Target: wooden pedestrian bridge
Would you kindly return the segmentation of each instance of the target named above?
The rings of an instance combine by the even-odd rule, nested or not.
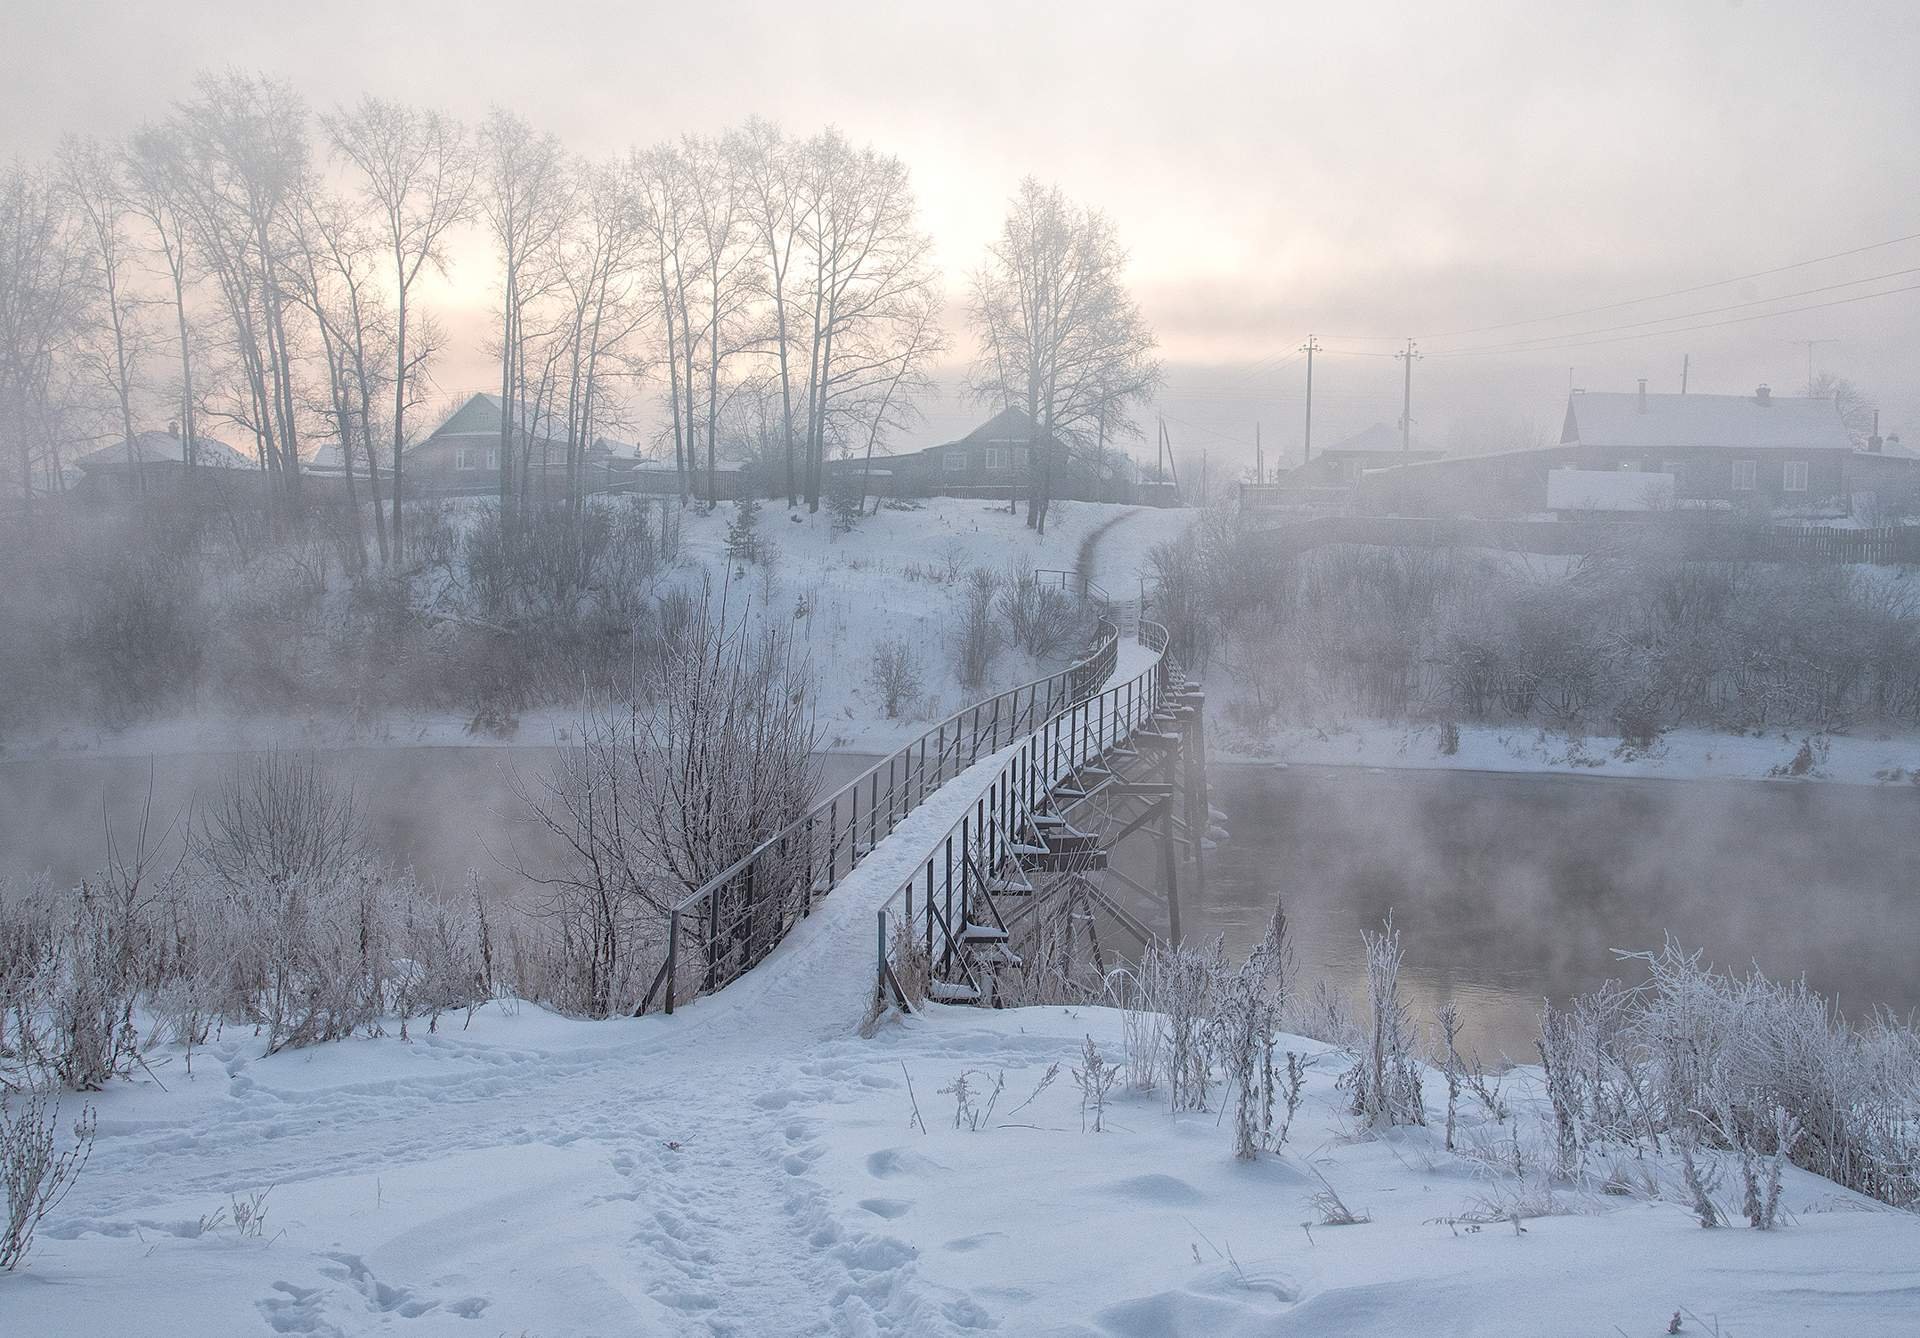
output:
[[[1209,824],[1201,691],[1169,656],[1167,629],[1144,616],[1140,601],[1112,602],[1097,585],[1070,572],[1045,572],[1092,611],[1097,629],[1089,651],[1062,670],[965,707],[856,777],[675,904],[668,913],[665,956],[637,1012],[673,1012],[677,1003],[722,989],[766,958],[792,930],[857,869],[895,884],[877,914],[874,980],[877,1002],[912,1007],[903,976],[938,1001],[992,1005],[1020,998],[1038,970],[1055,970],[1081,940],[1099,964],[1098,925],[1113,924],[1142,946],[1159,935],[1179,939],[1179,871],[1184,862],[1204,885],[1202,853]],[[908,816],[930,806],[955,817],[945,830],[920,822],[897,832]],[[1164,905],[1164,928],[1147,923],[1125,903]],[[1131,857],[1115,863],[1122,845],[1157,844],[1157,860]]]

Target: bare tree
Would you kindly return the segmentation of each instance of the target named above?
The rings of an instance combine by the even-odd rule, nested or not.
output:
[[[310,163],[306,105],[286,83],[241,73],[200,76],[194,98],[178,108],[174,123],[183,151],[181,205],[194,248],[217,278],[228,313],[246,395],[228,413],[255,433],[260,466],[267,472],[269,502],[277,498],[290,507],[298,505],[300,473],[293,344],[285,313],[285,264],[293,215]]]
[[[794,264],[802,248],[802,231],[799,209],[803,195],[796,180],[798,149],[773,123],[755,117],[727,138],[727,148],[739,171],[745,210],[762,256],[757,276],[764,295],[772,304],[773,326],[770,337],[775,353],[781,397],[785,489],[790,509],[798,503],[793,422],[794,415],[790,352],[789,297],[794,278]]]
[[[647,237],[649,274],[656,309],[662,321],[668,372],[668,391],[678,488],[683,504],[689,495],[692,460],[692,387],[693,345],[688,316],[688,272],[690,214],[687,206],[686,173],[677,150],[669,144],[630,155],[642,201],[642,218]]]
[[[99,319],[93,323],[96,337],[86,343],[87,360],[117,404],[120,433],[141,494],[146,492],[145,470],[135,444],[132,405],[137,364],[146,344],[141,301],[134,285],[130,250],[124,230],[129,211],[128,190],[121,160],[94,138],[69,137],[63,142],[60,158],[61,185],[89,243],[90,275]]]
[[[411,108],[397,102],[366,97],[353,109],[324,118],[334,149],[357,168],[364,197],[377,214],[392,263],[394,310],[393,373],[391,548],[396,559],[404,552],[402,525],[403,463],[410,376],[420,363],[418,350],[409,351],[409,301],[414,283],[428,266],[445,271],[444,239],[448,231],[467,216],[475,178],[475,164],[460,124],[436,111]]]
[[[1029,177],[1022,183],[986,263],[973,279],[970,319],[983,348],[970,379],[977,397],[1004,405],[1024,405],[1030,424],[1028,525],[1042,532],[1062,452],[1123,416],[1127,406],[1148,396],[1160,376],[1152,335],[1121,280],[1126,258],[1110,222],[1099,212],[1074,205],[1058,190]]]
[[[581,163],[575,168],[580,181],[573,195],[580,205],[577,225],[560,246],[559,273],[568,303],[566,415],[568,506],[576,516],[586,489],[585,462],[605,396],[603,377],[629,349],[629,340],[647,314],[641,298],[645,236],[639,187],[631,160],[615,160],[599,165]]]
[[[42,173],[16,165],[0,171],[0,439],[12,453],[23,507],[31,510],[37,468],[42,471],[44,491],[59,490],[63,368],[83,330],[82,257],[59,194]]]
[[[178,405],[184,469],[190,473],[197,467],[196,406],[187,293],[194,276],[189,267],[188,226],[181,204],[182,177],[181,148],[177,135],[165,128],[146,128],[132,136],[126,155],[130,207],[148,226],[170,282],[178,344],[180,376]]]
[[[691,137],[682,142],[681,154],[686,166],[691,223],[690,235],[695,244],[700,304],[698,333],[690,348],[706,343],[706,396],[704,401],[708,506],[717,503],[716,467],[718,426],[721,408],[720,380],[724,363],[756,343],[747,318],[753,292],[751,231],[745,208],[745,185],[733,159],[715,142]]]
[[[1856,449],[1865,448],[1877,420],[1876,409],[1868,395],[1857,385],[1846,377],[1828,371],[1817,374],[1811,383],[1810,392],[1813,398],[1832,399]]]
[[[519,116],[496,107],[487,117],[479,137],[482,186],[478,204],[500,250],[503,274],[500,344],[501,369],[500,496],[504,511],[514,499],[512,462],[516,420],[524,415],[526,336],[524,321],[529,308],[542,292],[535,266],[543,263],[567,223],[566,158],[557,136],[537,133]]]

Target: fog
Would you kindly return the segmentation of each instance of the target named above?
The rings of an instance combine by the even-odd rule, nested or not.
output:
[[[1698,4],[1325,7],[1210,6],[1204,19],[1144,4],[840,5],[817,17],[758,2],[715,10],[582,2],[537,25],[509,3],[264,7],[227,1],[155,9],[87,0],[7,9],[8,78],[0,86],[0,156],[44,157],[66,132],[121,136],[189,94],[195,70],[229,65],[284,76],[320,109],[370,93],[443,108],[471,123],[502,102],[589,157],[721,129],[757,112],[802,132],[829,123],[908,162],[959,330],[958,298],[1021,175],[1033,172],[1110,213],[1131,253],[1133,277],[1168,366],[1162,403],[1182,450],[1248,458],[1256,421],[1270,452],[1298,449],[1303,381],[1294,350],[1313,331],[1331,348],[1378,354],[1410,335],[1423,338],[1414,419],[1423,441],[1443,442],[1451,424],[1500,413],[1556,423],[1568,381],[1595,389],[1672,388],[1683,352],[1694,355],[1694,388],[1732,392],[1803,384],[1807,338],[1821,366],[1870,388],[1893,429],[1913,423],[1920,405],[1906,347],[1919,329],[1911,295],[1620,344],[1578,339],[1581,332],[1896,271],[1915,264],[1913,249],[1882,251],[1638,309],[1542,323],[1536,319],[1729,279],[1910,234],[1917,189],[1905,155],[1920,122],[1912,87],[1920,14],[1896,0],[1828,8],[1783,0]],[[497,281],[487,239],[471,227],[450,239],[450,273],[426,276],[423,298],[448,333],[433,378],[443,400],[493,384],[487,329]],[[1316,385],[1321,444],[1399,414],[1397,365],[1382,357],[1327,354]],[[1440,359],[1490,336],[1428,337],[1514,322],[1500,337],[1567,336],[1572,348]],[[935,405],[915,443],[952,436],[964,416]],[[944,393],[957,397],[964,357],[941,368]],[[634,411],[657,427],[650,395]]]

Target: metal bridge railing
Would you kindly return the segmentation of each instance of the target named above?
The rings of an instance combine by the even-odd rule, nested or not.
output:
[[[683,898],[668,913],[666,957],[637,1010],[642,1015],[658,1002],[671,1015],[678,1000],[718,990],[765,958],[801,918],[934,790],[978,761],[1038,729],[1107,682],[1117,663],[1119,630],[1109,618],[1100,617],[1095,650],[1069,667],[960,710],[866,771]]]
[[[902,998],[892,959],[896,925],[904,925],[924,952],[936,981],[971,973],[963,939],[983,904],[999,930],[1006,930],[988,888],[1035,809],[1059,783],[1118,743],[1123,743],[1158,711],[1165,700],[1173,668],[1167,655],[1168,635],[1163,625],[1142,619],[1139,639],[1158,656],[1144,671],[1093,696],[1069,704],[1021,742],[960,821],[934,844],[926,859],[878,911],[877,997]],[[985,997],[980,981],[968,979],[976,996]]]

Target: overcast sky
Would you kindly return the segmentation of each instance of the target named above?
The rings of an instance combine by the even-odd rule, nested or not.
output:
[[[1380,354],[1411,333],[1430,356],[1415,366],[1415,422],[1430,445],[1496,418],[1557,428],[1568,382],[1596,389],[1677,389],[1682,355],[1691,353],[1693,391],[1747,391],[1764,379],[1786,394],[1805,383],[1808,338],[1818,367],[1851,375],[1879,399],[1893,424],[1920,423],[1920,291],[1651,339],[1612,328],[1823,287],[1788,307],[1920,283],[1920,240],[1656,303],[1474,334],[1458,333],[1690,287],[1920,233],[1920,4],[1757,0],[1636,5],[1562,2],[1184,6],[1111,2],[653,5],[624,0],[150,3],[0,0],[0,152],[39,157],[69,128],[116,136],[185,94],[196,69],[231,64],[285,75],[320,108],[370,92],[440,105],[470,119],[504,102],[589,155],[726,126],[756,111],[804,133],[829,122],[908,161],[958,317],[960,290],[1021,174],[1036,173],[1111,214],[1133,254],[1133,279],[1169,366],[1163,408],[1182,448],[1231,454],[1260,423],[1270,450],[1298,451],[1303,368],[1292,352],[1310,330],[1330,350],[1315,363],[1316,444],[1399,414],[1401,364]],[[466,248],[441,303],[455,340],[438,378],[450,390],[485,382],[484,325],[493,280],[484,249]],[[1445,357],[1441,353],[1569,332],[1597,332],[1580,348]],[[932,435],[968,415],[948,401],[930,406]],[[1752,305],[1689,324],[1773,309]]]

